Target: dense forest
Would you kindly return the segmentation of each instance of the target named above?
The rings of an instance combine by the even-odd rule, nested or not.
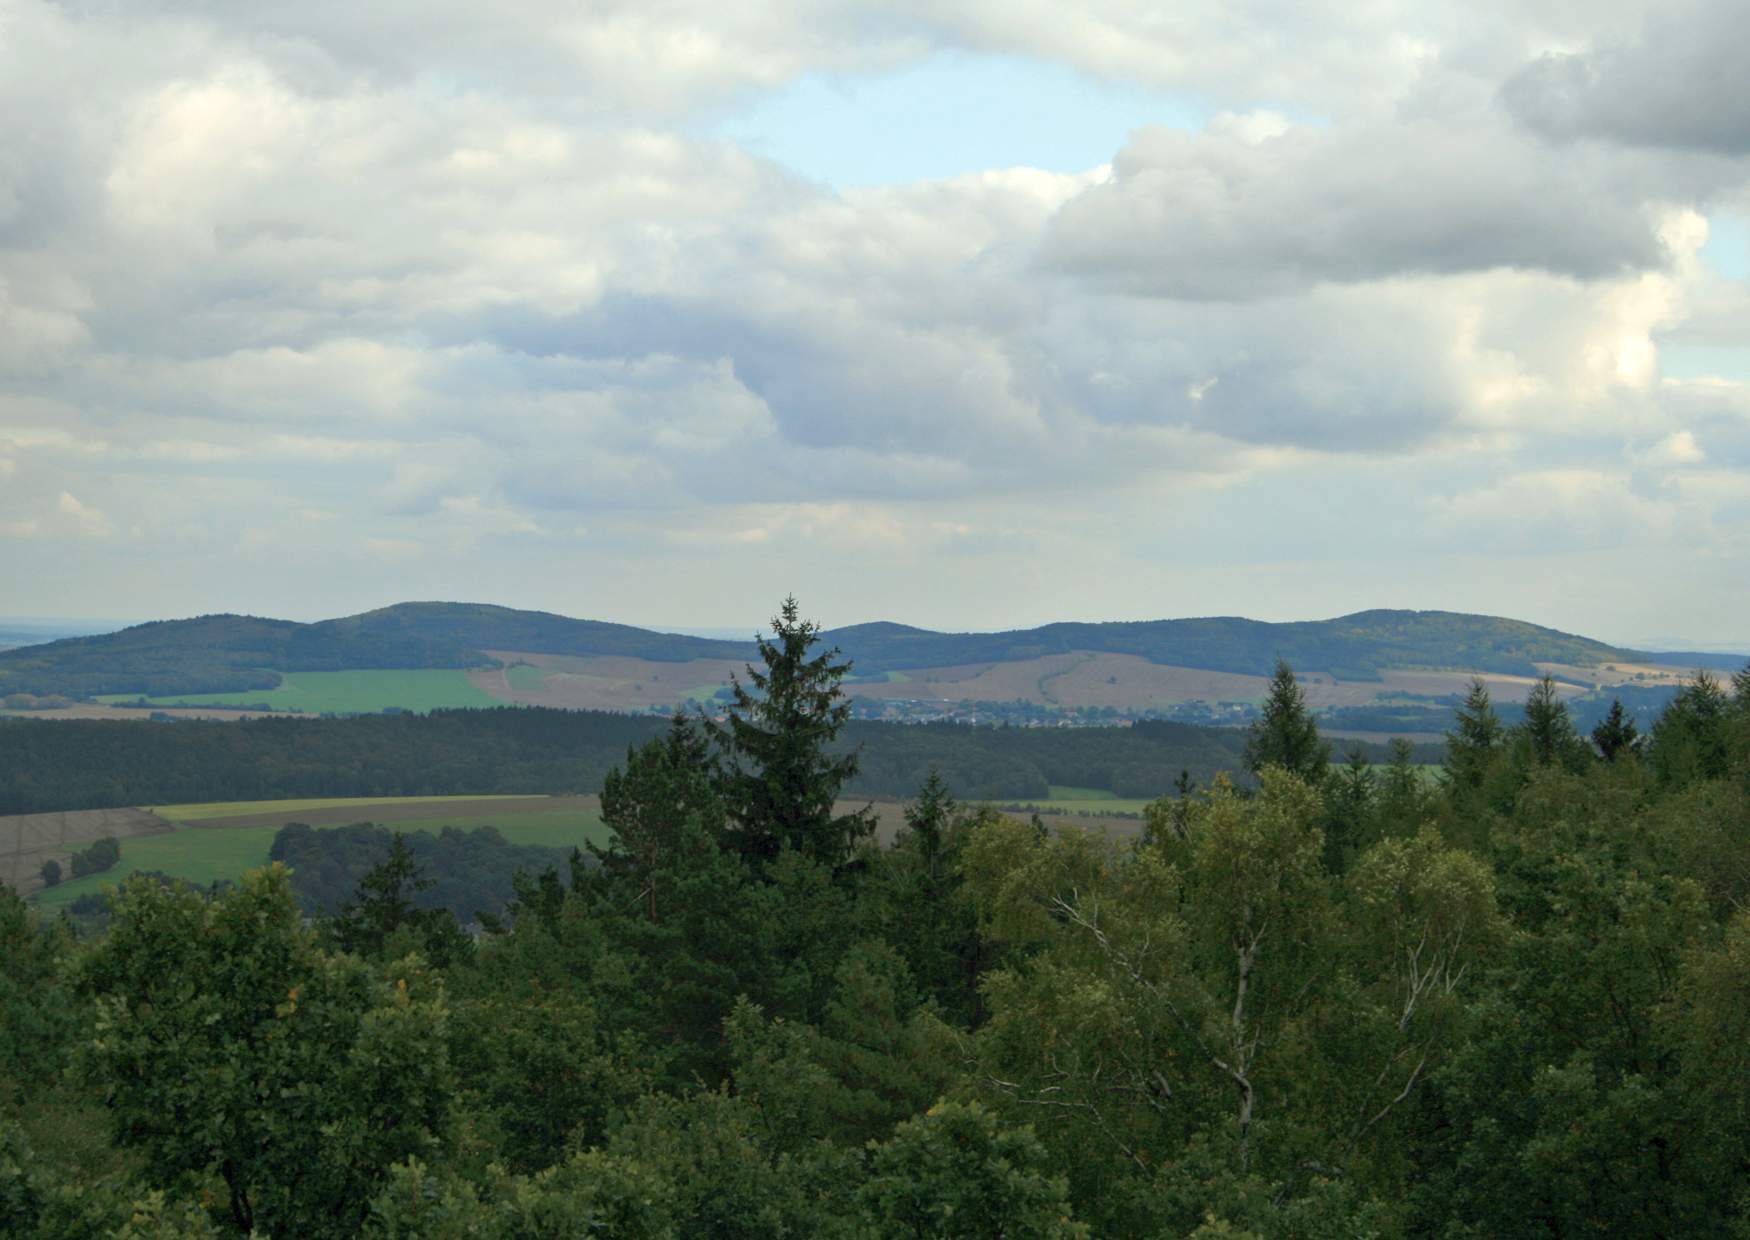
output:
[[[597,792],[608,771],[625,760],[627,749],[659,734],[667,725],[663,719],[611,713],[510,707],[340,719],[263,718],[236,723],[0,720],[0,814],[271,798]],[[834,752],[860,751],[862,764],[845,789],[851,795],[905,796],[935,767],[965,799],[1045,798],[1050,784],[1108,789],[1124,797],[1153,797],[1167,790],[1185,770],[1202,786],[1219,770],[1236,768],[1245,738],[1241,731],[1152,722],[1131,728],[1025,729],[948,724],[906,725],[851,721],[833,743]],[[1371,758],[1386,759],[1385,746],[1365,746]]]
[[[119,632],[0,651],[0,693],[86,697],[99,694],[166,695],[273,688],[283,672],[367,669],[465,668],[492,663],[487,650],[581,656],[618,655],[665,662],[752,658],[754,645],[647,631],[635,627],[486,605],[430,602],[401,604],[354,616],[309,624],[230,615],[143,624]],[[1268,676],[1277,658],[1345,680],[1378,680],[1382,669],[1405,667],[1448,668],[1535,676],[1537,662],[1592,666],[1607,660],[1641,656],[1596,641],[1510,619],[1432,611],[1374,610],[1325,621],[1270,623],[1231,617],[1120,623],[1061,623],[998,633],[943,633],[884,622],[845,627],[824,635],[852,662],[858,676],[884,676],[888,671],[1025,660],[1076,651],[1131,654],[1159,664]],[[1674,656],[1680,666],[1710,665],[1711,656]]]
[[[1750,1218],[1750,669],[1728,684],[1698,674],[1645,734],[1620,711],[1583,736],[1548,681],[1510,724],[1475,684],[1447,739],[1440,782],[1333,756],[1286,665],[1236,759],[1252,786],[1224,779],[1151,805],[1143,834],[1123,841],[961,807],[944,779],[927,775],[890,846],[834,802],[858,774],[837,686],[845,671],[789,605],[760,653],[761,669],[722,722],[677,721],[625,754],[602,786],[612,845],[518,878],[506,914],[471,941],[449,913],[420,906],[421,862],[395,838],[333,917],[306,923],[292,871],[277,863],[218,893],[136,877],[114,894],[107,930],[84,939],[0,891],[0,1232],[17,1237],[898,1237],[1495,1238],[1744,1236]]]

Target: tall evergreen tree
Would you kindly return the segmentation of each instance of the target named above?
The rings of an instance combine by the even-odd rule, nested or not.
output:
[[[819,625],[800,619],[797,601],[790,596],[773,622],[773,637],[757,639],[764,670],[747,667],[750,685],[732,677],[732,700],[726,725],[708,725],[724,759],[720,786],[729,819],[731,844],[755,861],[770,861],[784,846],[830,866],[844,863],[857,843],[873,832],[873,820],[865,810],[842,816],[833,806],[841,788],[859,769],[856,754],[833,755],[828,750],[849,717],[850,703],[839,694],[839,684],[850,669],[849,661],[838,661],[838,649],[812,654],[819,639]]]
[[[1525,705],[1525,718],[1521,729],[1536,763],[1541,766],[1556,765],[1573,766],[1583,749],[1565,704],[1560,698],[1554,678],[1546,674],[1533,686]]]
[[[1591,739],[1606,762],[1615,762],[1620,754],[1632,752],[1639,740],[1638,731],[1633,721],[1626,714],[1619,698],[1614,700],[1607,716],[1591,733]]]
[[[1459,790],[1474,791],[1480,788],[1504,738],[1504,727],[1494,709],[1486,683],[1479,677],[1472,680],[1463,703],[1457,713],[1454,729],[1447,734],[1447,754],[1445,766],[1448,781]]]
[[[1261,716],[1252,725],[1244,756],[1247,769],[1257,775],[1265,766],[1279,766],[1315,786],[1323,782],[1329,762],[1330,746],[1320,739],[1316,723],[1307,709],[1304,695],[1289,664],[1279,657]]]
[[[1725,776],[1730,766],[1730,720],[1732,705],[1715,674],[1700,668],[1670,701],[1653,727],[1649,748],[1652,766],[1661,783],[1669,786]]]

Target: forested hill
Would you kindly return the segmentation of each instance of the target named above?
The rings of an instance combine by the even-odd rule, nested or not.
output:
[[[658,661],[754,656],[754,646],[646,631],[635,627],[486,605],[445,603],[408,603],[348,617],[309,624],[236,615],[218,615],[143,624],[116,632],[0,651],[0,696],[13,692],[75,696],[137,693],[150,696],[274,688],[283,672],[477,667],[491,663],[487,649],[575,655],[622,655]]]
[[[858,673],[972,663],[1016,661],[1075,651],[1133,654],[1159,664],[1267,676],[1279,656],[1298,668],[1328,672],[1342,679],[1375,679],[1383,669],[1407,667],[1447,668],[1533,675],[1535,662],[1589,665],[1631,654],[1603,643],[1515,620],[1440,611],[1372,610],[1330,620],[1274,623],[1231,617],[1108,623],[1055,623],[1034,629],[995,633],[944,634],[882,622],[831,631],[825,636],[853,659]]]
[[[164,695],[273,688],[283,672],[477,667],[492,662],[486,651],[578,656],[623,656],[658,662],[753,659],[754,644],[659,633],[631,626],[486,605],[423,601],[311,624],[231,615],[149,623],[113,633],[0,651],[0,693]],[[1301,668],[1351,680],[1375,680],[1384,669],[1412,667],[1527,674],[1541,661],[1586,666],[1636,655],[1599,642],[1510,619],[1432,611],[1373,610],[1324,621],[1270,623],[1232,617],[1113,623],[1063,623],[998,633],[943,633],[884,622],[831,630],[824,636],[850,658],[859,677],[909,669],[1027,660],[1075,651],[1134,655],[1158,664],[1257,675],[1268,674],[1278,656]]]

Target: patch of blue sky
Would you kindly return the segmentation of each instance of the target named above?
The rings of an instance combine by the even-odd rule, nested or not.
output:
[[[1750,278],[1750,217],[1732,212],[1720,212],[1708,217],[1709,232],[1707,241],[1698,253],[1702,261],[1724,277],[1739,280]]]
[[[1670,344],[1659,347],[1660,372],[1665,378],[1679,380],[1718,379],[1739,382],[1750,382],[1750,346]]]
[[[840,189],[946,178],[977,171],[1025,166],[1060,173],[1082,172],[1109,163],[1135,129],[1156,123],[1193,130],[1207,123],[1213,109],[1193,98],[1096,78],[1059,64],[1022,57],[986,54],[942,53],[901,69],[870,75],[807,75],[711,121],[711,132],[807,177]]]

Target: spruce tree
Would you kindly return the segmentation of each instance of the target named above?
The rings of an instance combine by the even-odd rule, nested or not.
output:
[[[1606,718],[1591,732],[1591,739],[1606,762],[1614,763],[1619,754],[1632,752],[1639,740],[1638,731],[1633,721],[1626,714],[1619,699],[1613,699],[1612,706]]]
[[[614,832],[609,846],[587,845],[606,876],[635,883],[646,918],[653,922],[660,920],[659,874],[676,859],[689,824],[702,828],[712,839],[721,836],[725,824],[710,747],[703,731],[684,713],[676,711],[667,734],[628,751],[625,767],[608,772],[601,795],[603,823]]]
[[[840,790],[859,768],[856,754],[833,755],[828,750],[849,717],[850,705],[839,693],[839,684],[851,668],[836,649],[814,654],[820,626],[800,619],[796,599],[789,597],[773,622],[773,637],[757,639],[763,670],[748,666],[749,685],[732,676],[732,700],[726,725],[710,724],[710,733],[723,755],[720,789],[729,819],[729,839],[733,846],[754,861],[771,861],[784,846],[832,867],[844,863],[857,843],[874,830],[867,810],[841,816],[833,809]]]
[[[1681,786],[1697,780],[1716,779],[1725,775],[1731,767],[1730,716],[1734,707],[1717,677],[1707,669],[1698,669],[1667,705],[1652,729],[1649,748],[1653,767],[1661,785]]]
[[[1306,708],[1305,698],[1288,663],[1278,658],[1261,716],[1252,725],[1244,756],[1246,768],[1256,775],[1268,766],[1278,766],[1298,776],[1314,787],[1324,782],[1331,747],[1320,739],[1316,723]]]
[[[1536,764],[1541,766],[1559,765],[1578,771],[1591,756],[1573,724],[1566,705],[1560,698],[1554,678],[1546,673],[1532,689],[1525,704],[1525,718],[1518,731]]]
[[[1504,728],[1492,705],[1488,688],[1480,677],[1472,680],[1463,704],[1457,712],[1454,729],[1447,734],[1446,776],[1449,782],[1462,790],[1474,791],[1481,787],[1487,772],[1504,738]]]

